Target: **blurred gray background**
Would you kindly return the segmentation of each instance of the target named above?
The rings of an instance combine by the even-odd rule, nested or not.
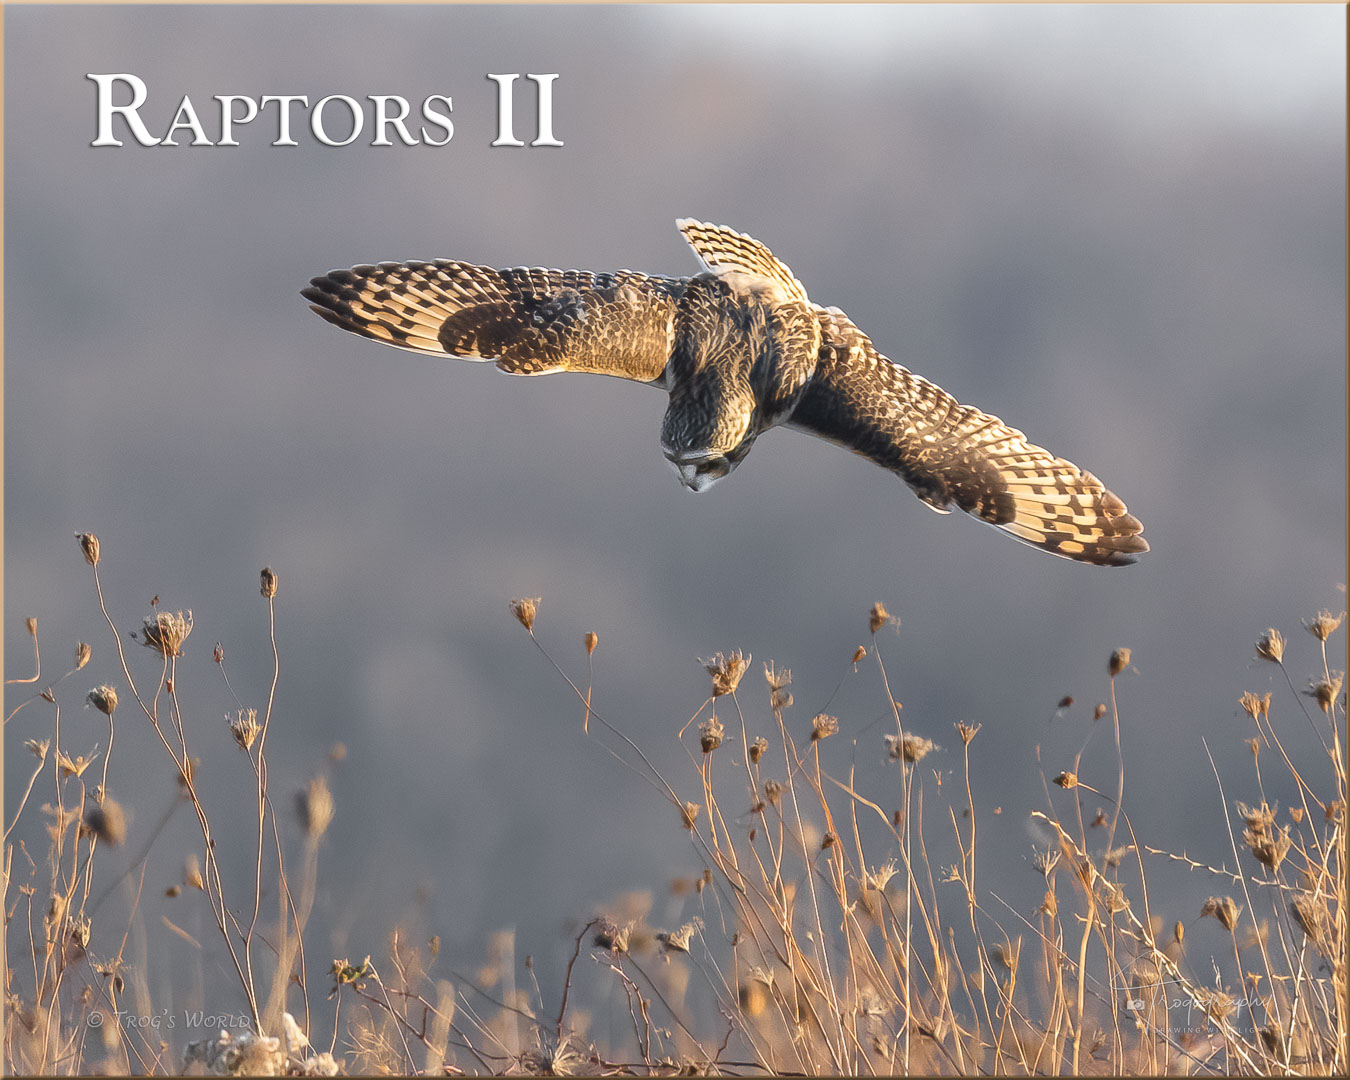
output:
[[[698,782],[674,736],[708,693],[699,657],[738,647],[755,656],[740,696],[754,735],[771,724],[760,661],[792,668],[797,735],[822,708],[841,718],[824,763],[890,808],[898,797],[877,668],[848,665],[877,599],[903,620],[878,636],[907,725],[948,748],[930,761],[949,785],[930,790],[935,861],[943,861],[947,794],[960,806],[958,721],[984,725],[972,748],[985,879],[1026,914],[1040,901],[1028,815],[1088,735],[1112,648],[1132,646],[1135,669],[1119,680],[1130,819],[1150,844],[1231,863],[1206,740],[1232,797],[1258,801],[1238,695],[1272,688],[1298,760],[1323,780],[1311,736],[1276,668],[1250,660],[1267,625],[1284,629],[1296,679],[1321,668],[1300,619],[1345,605],[1345,11],[1338,6],[699,8],[6,8],[5,640],[8,679],[31,673],[23,616],[39,616],[45,676],[65,671],[78,639],[93,643],[93,663],[61,686],[64,746],[81,753],[107,741],[102,716],[79,707],[91,685],[123,681],[73,533],[91,529],[102,539],[104,588],[121,631],[138,628],[152,598],[196,616],[179,679],[227,874],[245,879],[251,779],[222,719],[235,705],[210,659],[217,640],[244,705],[265,704],[271,661],[257,571],[275,567],[282,671],[269,750],[281,807],[318,770],[330,775],[338,812],[324,844],[309,948],[317,1002],[331,956],[377,954],[397,921],[442,938],[442,967],[476,964],[492,931],[512,928],[554,991],[572,929],[625,889],[654,891],[653,923],[671,926],[700,907],[666,887],[701,867],[670,805],[581,734],[581,707],[506,610],[512,596],[543,596],[536,633],[573,679],[586,679],[583,633],[596,631],[595,702],[693,800]],[[1154,550],[1133,568],[1101,571],[1042,556],[965,517],[933,515],[892,476],[829,445],[787,431],[767,435],[734,476],[698,497],[681,488],[657,445],[663,395],[606,378],[509,379],[488,366],[437,362],[343,335],[311,315],[297,291],[316,273],[357,262],[415,258],[680,273],[697,268],[672,222],[685,214],[727,224],[766,241],[823,304],[842,305],[885,353],[1101,476],[1144,522]],[[242,128],[240,148],[94,149],[94,72],[129,72],[150,84],[143,118],[161,135],[187,93],[215,138],[211,94],[451,94],[456,130],[448,147],[325,148],[298,125],[299,148],[270,147],[272,123]],[[151,988],[190,998],[172,972],[198,955],[158,925],[161,911],[202,939],[210,1009],[239,1005],[197,896],[162,897],[199,840],[185,805],[153,844],[143,899]],[[132,815],[129,844],[105,856],[101,881],[134,860],[175,798],[174,775],[152,733],[124,706],[109,781]],[[554,126],[564,148],[497,148],[492,72],[557,72]],[[31,769],[23,739],[50,736],[52,710],[39,702],[5,728],[7,820]],[[1154,906],[1189,921],[1213,883],[1158,862]],[[96,922],[94,953],[114,953],[126,916],[120,893]],[[1114,790],[1110,730],[1093,732],[1084,770]],[[31,807],[16,834],[40,852],[42,819]],[[527,83],[517,93],[517,133],[534,127]],[[726,809],[741,813],[742,784],[727,772]],[[155,657],[133,648],[135,672],[153,683]]]

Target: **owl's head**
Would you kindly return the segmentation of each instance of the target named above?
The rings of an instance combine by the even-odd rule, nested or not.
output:
[[[675,469],[682,483],[694,492],[703,491],[733,471],[749,451],[758,432],[754,423],[756,407],[754,396],[747,389],[746,393],[695,395],[672,393],[662,428],[661,442],[663,453]]]

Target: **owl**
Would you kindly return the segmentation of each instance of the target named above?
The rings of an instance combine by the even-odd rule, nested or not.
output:
[[[699,493],[732,473],[764,431],[783,425],[842,446],[899,476],[922,501],[938,512],[962,511],[1033,547],[1068,559],[1101,566],[1126,565],[1150,549],[1138,518],[1092,474],[1028,441],[1022,432],[956,398],[883,355],[840,308],[816,305],[792,271],[761,242],[730,228],[682,218],[676,224],[702,266],[689,277],[517,267],[501,269],[450,260],[362,265],[316,277],[302,293],[319,316],[349,332],[415,352],[485,362],[516,376],[588,371],[660,387],[669,395],[660,438],[663,453],[687,488]]]

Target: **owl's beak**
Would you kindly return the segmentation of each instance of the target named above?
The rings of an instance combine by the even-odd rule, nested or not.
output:
[[[718,452],[674,451],[666,450],[665,455],[675,469],[682,484],[696,493],[705,490],[717,481],[730,473],[734,466],[727,456]]]

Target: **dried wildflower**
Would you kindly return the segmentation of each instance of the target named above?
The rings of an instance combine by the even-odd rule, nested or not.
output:
[[[257,710],[252,708],[238,710],[234,718],[226,717],[227,723],[231,734],[239,747],[246,752],[251,749],[261,729],[257,719]]]
[[[91,647],[88,643],[82,642],[78,642],[76,647],[75,664],[75,671],[80,670],[89,663],[92,653]]]
[[[954,725],[963,744],[968,745],[979,732],[982,726],[979,724],[972,726],[963,722],[958,722]]]
[[[768,747],[768,743],[767,739],[761,736],[757,736],[749,745],[748,749],[750,760],[753,764],[758,764]]]
[[[1173,939],[1176,944],[1180,945],[1184,942],[1185,926],[1181,921],[1175,921],[1173,928]]]
[[[1252,738],[1247,741],[1249,750],[1253,757],[1258,757],[1260,750],[1260,741],[1256,738]]]
[[[874,634],[888,623],[893,623],[897,628],[900,624],[900,619],[889,614],[884,605],[879,601],[872,606],[869,615],[869,630]]]
[[[1296,824],[1300,824],[1302,822],[1304,815],[1304,811],[1302,807],[1291,807],[1289,810],[1289,815]]]
[[[532,633],[541,597],[534,598],[520,598],[511,600],[509,606],[512,614],[528,632]]]
[[[1292,845],[1288,826],[1276,833],[1257,832],[1249,828],[1244,831],[1244,841],[1255,858],[1273,872],[1277,872]]]
[[[32,753],[38,758],[40,762],[44,762],[50,747],[50,740],[45,740],[27,739],[24,744],[25,748]]]
[[[106,796],[101,804],[92,804],[85,813],[85,824],[92,833],[102,841],[112,846],[120,846],[126,839],[126,822],[125,815],[120,805],[110,796]]]
[[[598,635],[594,632],[587,632],[584,639],[585,647],[588,656],[594,652],[598,644]]]
[[[889,861],[873,871],[864,873],[862,887],[880,891],[884,891],[888,883],[898,872],[897,864],[893,861]]]
[[[820,846],[821,850],[825,850],[831,847],[839,841],[837,835],[832,831],[826,831],[822,838]]]
[[[1227,930],[1231,932],[1235,929],[1242,909],[1230,895],[1220,898],[1211,896],[1204,902],[1200,913],[1200,917],[1212,916]]]
[[[1109,674],[1113,678],[1118,675],[1130,665],[1131,657],[1131,649],[1127,647],[1121,647],[1113,651],[1110,657],[1108,667]]]
[[[940,748],[933,741],[910,733],[905,733],[898,735],[884,735],[887,746],[887,755],[890,760],[902,760],[908,763],[916,763],[933,751]]]
[[[37,635],[38,621],[36,617],[29,617],[25,618],[25,623],[26,629],[30,636],[36,639]]]
[[[1265,633],[1256,643],[1256,653],[1258,658],[1265,659],[1275,663],[1282,663],[1285,646],[1285,640],[1282,634],[1274,628],[1269,628]]]
[[[1053,782],[1059,786],[1066,789],[1071,789],[1077,787],[1078,781],[1076,774],[1070,771],[1063,771],[1054,778]]]
[[[1296,923],[1318,951],[1325,951],[1329,939],[1330,917],[1325,898],[1318,897],[1311,893],[1300,893],[1289,905],[1289,910]]]
[[[274,570],[270,567],[264,567],[260,574],[260,590],[261,594],[264,598],[271,599],[276,596],[278,584],[277,576]]]
[[[764,783],[764,793],[765,801],[771,805],[776,805],[781,799],[783,790],[783,786],[781,782],[775,779],[769,778]]]
[[[812,729],[810,738],[814,742],[828,737],[838,732],[839,724],[837,718],[820,712],[812,720]]]
[[[58,748],[57,753],[57,765],[62,778],[73,776],[80,777],[98,756],[97,750],[86,758],[82,755],[72,758]]]
[[[1048,879],[1060,860],[1061,854],[1060,850],[1056,848],[1048,848],[1043,851],[1033,851],[1033,865],[1038,872]]]
[[[113,715],[118,704],[118,696],[115,688],[109,685],[101,685],[89,691],[86,697],[87,704],[93,706],[99,711],[110,717]]]
[[[608,919],[603,917],[597,921],[593,938],[593,942],[596,946],[615,953],[623,953],[628,951],[630,938],[634,923],[630,921],[621,927]]]
[[[724,726],[716,716],[713,715],[699,725],[701,751],[706,754],[721,746],[724,733]]]
[[[1251,718],[1256,719],[1268,717],[1271,694],[1267,692],[1263,697],[1251,692],[1244,692],[1239,701],[1241,707]]]
[[[1347,614],[1343,611],[1338,615],[1333,616],[1329,610],[1320,610],[1312,620],[1304,622],[1305,628],[1323,643],[1338,629]]]
[[[1253,808],[1238,800],[1236,807],[1248,831],[1260,836],[1268,834],[1273,826],[1279,805],[1272,809],[1266,802],[1262,802],[1259,807]]]
[[[683,827],[692,832],[696,826],[697,819],[702,808],[700,804],[690,802],[686,802],[680,807]]]
[[[1103,703],[1099,703],[1094,706],[1093,720],[1096,721],[1101,719],[1107,713],[1107,706]]]
[[[693,934],[698,931],[702,930],[704,924],[700,917],[695,916],[691,921],[682,925],[679,929],[669,932],[659,931],[655,936],[657,941],[661,943],[663,952],[667,953],[674,952],[687,953]]]
[[[172,658],[181,655],[182,646],[192,630],[192,611],[185,612],[157,612],[153,615],[144,618],[141,633],[141,643],[146,647],[151,648],[167,658]]]
[[[224,663],[225,656],[225,651],[221,643],[217,642],[213,649],[213,661],[219,665]]]
[[[750,657],[737,650],[725,655],[720,652],[707,659],[699,660],[712,679],[714,698],[734,693],[750,662]]]
[[[1341,690],[1343,682],[1343,672],[1332,671],[1329,679],[1323,679],[1310,682],[1306,695],[1314,698],[1324,713],[1330,713]]]
[[[97,537],[91,533],[77,533],[76,538],[80,545],[85,559],[88,564],[95,567],[100,563],[100,545]]]
[[[185,860],[184,879],[184,884],[194,889],[204,890],[204,883],[198,858],[195,854],[189,854]]]
[[[1039,912],[1053,918],[1057,913],[1058,908],[1057,897],[1053,891],[1047,891],[1044,895],[1042,902],[1039,908]]]

